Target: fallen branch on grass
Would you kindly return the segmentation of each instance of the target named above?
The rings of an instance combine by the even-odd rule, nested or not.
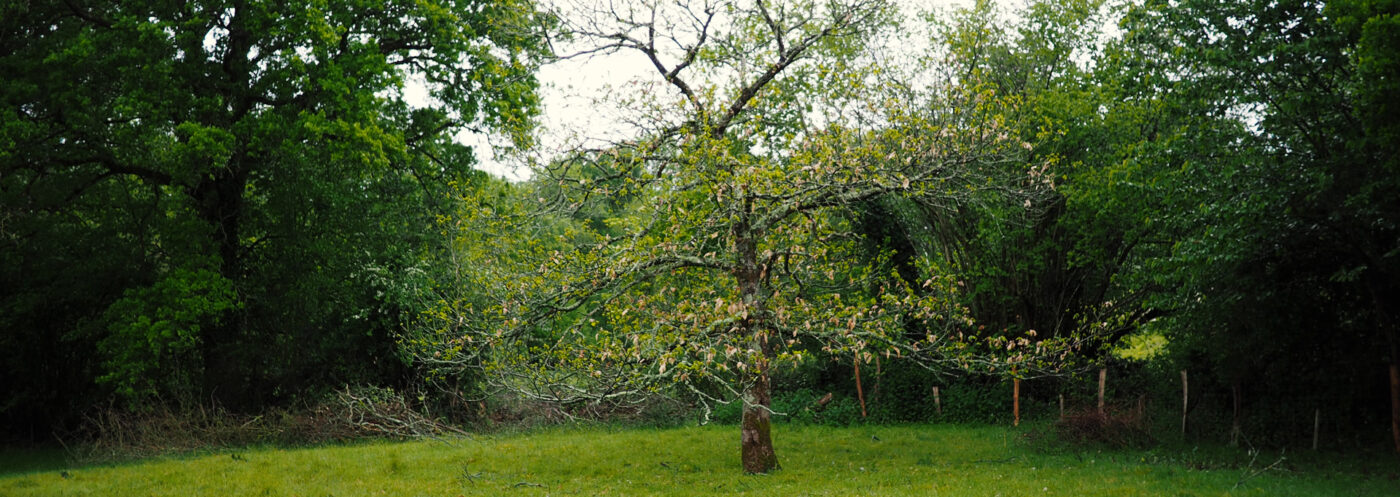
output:
[[[1280,457],[1274,462],[1268,466],[1258,470],[1251,471],[1258,456],[1259,451],[1251,450],[1252,457],[1250,463],[1240,478],[1231,489],[1237,489],[1248,480],[1266,472],[1278,466],[1286,460],[1284,453],[1281,453]]]

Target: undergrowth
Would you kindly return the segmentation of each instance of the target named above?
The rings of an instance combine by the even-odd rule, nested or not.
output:
[[[1060,440],[1072,444],[1083,446],[1101,445],[1114,448],[1146,448],[1154,443],[1149,424],[1144,412],[1140,409],[1107,408],[1103,410],[1095,409],[1079,409],[1068,412],[1053,424]]]
[[[432,437],[466,433],[455,426],[427,416],[401,394],[390,389],[371,387],[345,387],[307,406],[271,410],[255,415],[232,413],[221,408],[198,405],[181,407],[157,404],[145,409],[122,409],[111,407],[90,414],[79,430],[63,437],[71,441],[69,455],[80,462],[103,462],[258,445],[302,446],[372,439],[404,439]]]

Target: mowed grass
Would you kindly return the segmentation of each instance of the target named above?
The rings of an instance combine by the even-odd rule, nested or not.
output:
[[[1264,469],[1279,459],[1277,453],[1260,455],[1253,463],[1240,450],[1206,458],[1195,451],[1067,449],[1028,441],[1021,431],[1003,427],[946,425],[833,428],[791,425],[775,427],[775,443],[783,469],[768,475],[743,475],[739,467],[737,426],[715,426],[656,429],[559,428],[527,433],[439,441],[391,442],[303,449],[268,448],[141,461],[114,465],[45,470],[0,476],[0,496],[265,496],[668,495],[840,495],[1013,496],[1400,496],[1400,460],[1389,454],[1353,464],[1328,463],[1324,456],[1308,456]]]

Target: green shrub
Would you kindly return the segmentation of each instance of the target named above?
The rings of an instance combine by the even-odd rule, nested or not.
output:
[[[177,268],[151,286],[127,289],[121,298],[110,305],[103,315],[110,333],[99,342],[98,349],[103,356],[103,374],[97,378],[97,383],[111,386],[120,396],[136,405],[142,400],[163,395],[185,400],[193,398],[204,366],[198,353],[205,328],[219,324],[224,313],[239,306],[232,282],[210,269],[196,268]]]
[[[968,379],[963,379],[942,388],[943,415],[938,418],[943,421],[994,423],[1009,422],[1012,415],[1012,400],[1009,386],[986,382],[979,382]]]

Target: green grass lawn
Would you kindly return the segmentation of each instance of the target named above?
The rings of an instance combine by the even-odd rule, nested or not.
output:
[[[1253,460],[1242,451],[1173,449],[1119,450],[1070,449],[1028,442],[1021,429],[947,425],[835,428],[783,425],[775,428],[775,441],[783,469],[770,475],[742,475],[739,467],[737,426],[717,426],[658,429],[571,428],[454,440],[370,444],[302,449],[267,448],[86,467],[54,468],[26,472],[0,471],[0,496],[266,496],[649,495],[702,495],[725,494],[776,495],[1077,496],[1400,496],[1400,459],[1391,454],[1339,461],[1334,457],[1305,453],[1264,470],[1280,458],[1278,453],[1263,453]]]

